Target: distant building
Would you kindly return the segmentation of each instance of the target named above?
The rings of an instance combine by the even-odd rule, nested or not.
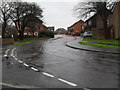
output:
[[[84,21],[80,20],[74,23],[74,24],[67,28],[69,30],[66,32],[70,33],[74,33],[72,32],[76,33],[80,33],[84,28]]]
[[[47,27],[49,31],[54,31],[54,26],[50,26],[52,27]]]
[[[67,31],[63,28],[58,28],[55,32],[58,34],[65,34],[66,32]]]

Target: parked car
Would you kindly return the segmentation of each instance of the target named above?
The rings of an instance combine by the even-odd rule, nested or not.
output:
[[[83,35],[84,39],[86,37],[92,37],[92,33],[90,32],[84,32]]]
[[[72,33],[71,34],[71,35],[76,36],[80,36],[80,33],[74,33],[76,32]]]

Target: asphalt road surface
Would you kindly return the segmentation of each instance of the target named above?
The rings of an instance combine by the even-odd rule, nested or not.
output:
[[[116,54],[105,53],[97,52],[93,52],[81,50],[72,49],[72,48],[66,46],[66,42],[68,42],[74,40],[74,37],[70,36],[62,35],[57,35],[56,34],[55,39],[51,39],[38,42],[30,44],[20,46],[10,45],[4,46],[2,47],[3,53],[0,55],[4,57],[2,63],[2,81],[0,84],[1,85],[5,87],[22,88],[80,88],[84,90],[93,90],[90,88],[118,88],[118,60],[119,56]]]

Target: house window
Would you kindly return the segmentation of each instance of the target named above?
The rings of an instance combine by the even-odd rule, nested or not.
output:
[[[35,25],[35,29],[38,29],[40,27],[36,26]]]
[[[38,32],[35,32],[34,35],[38,36]]]
[[[27,33],[24,33],[24,35],[27,35]]]

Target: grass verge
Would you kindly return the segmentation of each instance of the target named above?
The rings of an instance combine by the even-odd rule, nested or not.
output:
[[[46,40],[50,38],[48,37],[44,37],[46,38],[27,38],[21,41],[17,41],[13,44],[11,45],[23,45],[32,43],[42,40]]]
[[[120,45],[120,40],[101,40],[90,38],[84,38],[83,41],[87,41],[100,43],[113,44],[115,44]]]
[[[80,44],[85,45],[93,46],[97,47],[101,47],[112,48],[120,49],[120,46],[115,46],[109,45],[99,44],[95,43],[83,42],[79,42]]]
[[[0,44],[4,45],[11,44],[15,42],[13,38],[2,38],[0,42]]]

